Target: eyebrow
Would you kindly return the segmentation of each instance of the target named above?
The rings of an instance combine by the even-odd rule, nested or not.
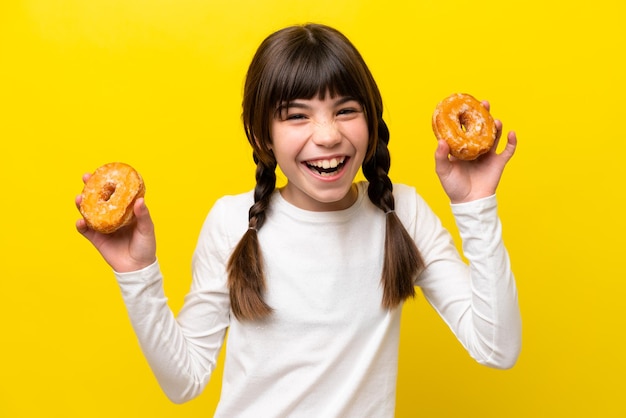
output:
[[[296,100],[287,102],[281,103],[277,106],[277,111],[293,108],[302,109],[310,109],[310,107],[307,103],[299,102],[297,98]],[[345,103],[351,101],[355,101],[361,103],[357,99],[351,96],[342,96],[332,104],[335,106],[340,106]]]

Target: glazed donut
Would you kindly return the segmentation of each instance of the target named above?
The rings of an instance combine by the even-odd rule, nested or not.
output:
[[[469,94],[458,93],[450,96],[441,101],[434,110],[432,121],[432,126],[434,133],[438,140],[445,140],[450,148],[450,154],[461,160],[472,160],[490,150],[494,143],[497,129],[493,118],[482,103]]]
[[[78,209],[89,227],[99,232],[109,234],[130,223],[134,217],[133,207],[137,198],[145,196],[145,188],[142,178],[131,166],[118,162],[112,162],[97,168],[85,184],[82,193],[82,199]]]

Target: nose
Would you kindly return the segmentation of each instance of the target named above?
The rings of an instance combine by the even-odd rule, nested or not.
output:
[[[320,146],[327,147],[332,147],[338,144],[341,140],[342,136],[336,124],[332,121],[324,121],[316,123],[315,122],[314,131],[312,135],[312,139],[314,143]]]

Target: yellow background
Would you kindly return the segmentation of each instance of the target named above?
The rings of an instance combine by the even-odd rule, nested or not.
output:
[[[506,172],[499,191],[500,213],[519,288],[524,327],[524,347],[517,366],[506,372],[475,365],[421,296],[406,306],[403,321],[397,403],[397,417],[617,417],[626,414],[623,400],[625,367],[623,344],[625,279],[623,265],[625,227],[623,201],[625,173],[624,148],[624,52],[626,8],[621,0],[570,1],[434,0],[400,1],[350,0],[282,1],[104,0],[3,0],[0,4],[0,347],[0,417],[210,417],[219,396],[220,368],[202,397],[182,406],[172,404],[163,396],[137,345],[112,274],[95,250],[73,228],[78,215],[72,200],[82,189],[81,175],[108,161],[130,162],[145,176],[147,200],[157,227],[159,254],[172,309],[179,310],[190,281],[190,259],[201,223],[216,197],[253,188],[253,166],[240,122],[242,82],[254,49],[267,34],[288,24],[315,21],[336,26],[351,38],[369,63],[382,91],[392,135],[392,180],[415,185],[449,226],[453,227],[448,204],[435,175],[433,160],[435,141],[429,124],[433,106],[450,92],[465,91],[492,102],[492,113],[519,134],[519,149]]]

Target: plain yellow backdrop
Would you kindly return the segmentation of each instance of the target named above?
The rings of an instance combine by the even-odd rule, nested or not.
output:
[[[473,0],[360,1],[94,0],[3,0],[0,6],[0,386],[0,417],[211,417],[219,395],[221,367],[202,396],[184,405],[172,405],[162,394],[139,349],[111,272],[95,251],[73,228],[78,215],[73,200],[82,189],[81,175],[109,161],[124,161],[136,166],[147,182],[147,200],[157,227],[158,249],[171,308],[177,311],[190,284],[190,259],[201,224],[214,201],[223,194],[245,192],[254,186],[254,168],[240,122],[240,101],[246,68],[256,47],[267,34],[288,24],[312,21],[334,25],[351,38],[367,60],[385,98],[385,116],[391,130],[392,180],[415,185],[450,228],[454,228],[447,201],[433,170],[434,140],[429,120],[435,104],[450,92],[464,91],[491,102],[493,114],[518,133],[519,147],[504,176],[498,194],[505,237],[517,278],[524,325],[524,347],[516,368],[503,372],[475,365],[421,296],[404,307],[397,402],[397,417],[624,417],[624,280],[623,257],[626,229],[622,207],[626,164],[623,159],[626,84],[624,54],[626,8],[621,0],[598,0],[591,2]]]

